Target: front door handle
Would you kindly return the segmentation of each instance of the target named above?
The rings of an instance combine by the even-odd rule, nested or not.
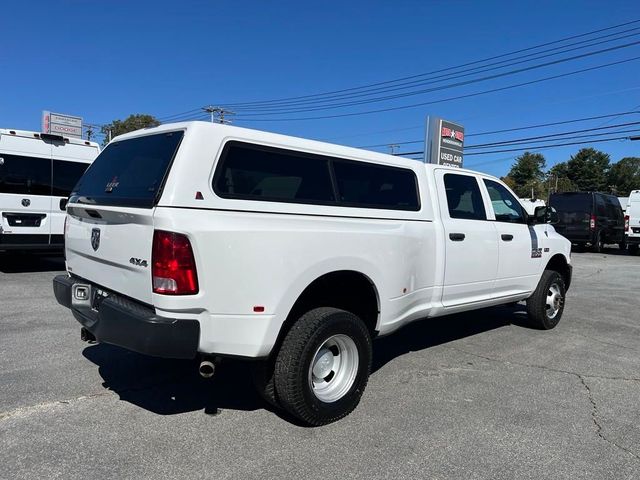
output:
[[[512,241],[514,237],[510,234],[502,234],[501,237],[502,240],[505,241]]]
[[[450,240],[455,241],[463,241],[465,238],[465,234],[463,233],[450,233],[449,236]]]

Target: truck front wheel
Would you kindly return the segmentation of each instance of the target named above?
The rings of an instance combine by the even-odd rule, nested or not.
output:
[[[293,325],[287,334],[278,353],[275,366],[275,384],[277,397],[281,406],[294,416],[306,423],[315,426],[327,424],[341,419],[356,408],[365,389],[371,369],[372,349],[371,337],[367,328],[359,318],[350,312],[328,307],[321,307],[307,312]]]
[[[526,301],[528,315],[530,321],[535,327],[546,330],[554,328],[559,322],[563,313],[565,302],[566,289],[564,281],[562,277],[558,272],[551,270],[545,270],[534,293]]]

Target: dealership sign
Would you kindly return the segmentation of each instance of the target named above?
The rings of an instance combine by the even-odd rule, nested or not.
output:
[[[461,168],[463,167],[464,126],[436,117],[428,117],[427,121],[425,151],[425,162]]]
[[[71,137],[82,138],[82,127],[83,125],[81,117],[60,114],[47,111],[43,111],[42,122],[42,132],[47,133]]]

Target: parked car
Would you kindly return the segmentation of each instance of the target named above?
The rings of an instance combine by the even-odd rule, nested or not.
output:
[[[28,131],[0,129],[0,250],[62,250],[64,229],[65,207],[68,197],[76,182],[99,153],[98,143],[62,136]]]
[[[192,122],[161,126],[120,136],[108,145],[78,183],[69,201],[66,237],[67,274],[55,277],[52,285],[58,302],[69,309],[84,328],[83,335],[145,354],[171,358],[201,358],[200,371],[205,377],[213,374],[217,356],[254,359],[254,380],[264,398],[309,424],[320,425],[342,418],[356,407],[368,381],[372,359],[372,338],[389,334],[415,320],[526,300],[529,318],[536,327],[550,330],[560,321],[571,280],[570,243],[548,224],[554,217],[545,207],[538,207],[535,217],[529,217],[511,190],[495,177],[462,169],[450,168],[368,151],[224,125]]]
[[[621,249],[626,249],[624,214],[616,196],[594,192],[564,192],[550,195],[549,205],[557,210],[559,221],[555,227],[556,231],[580,247],[585,247],[588,243],[594,252],[601,252],[606,244],[618,244]]]
[[[628,245],[629,253],[634,254],[638,252],[640,244],[640,190],[635,190],[630,193],[627,205],[625,219],[625,223],[626,241]]]

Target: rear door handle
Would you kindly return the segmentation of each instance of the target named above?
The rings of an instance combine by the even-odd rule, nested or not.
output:
[[[505,241],[512,241],[513,239],[513,235],[509,234],[502,234],[501,237],[502,240]]]
[[[455,241],[463,241],[465,238],[465,234],[463,233],[450,233],[449,236],[450,240]]]

